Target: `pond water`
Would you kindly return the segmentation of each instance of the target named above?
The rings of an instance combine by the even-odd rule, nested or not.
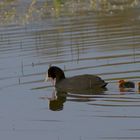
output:
[[[58,16],[43,16],[43,18],[35,17],[35,19],[24,24],[14,23],[2,24],[0,27],[0,125],[0,134],[1,138],[6,139],[22,140],[26,139],[35,140],[41,139],[58,140],[123,140],[128,139],[133,140],[140,139],[140,113],[139,109],[140,105],[140,92],[138,89],[138,82],[140,82],[140,11],[139,6],[133,8],[129,8],[122,10],[116,10],[109,12],[101,12],[93,10],[88,11],[81,9],[75,14],[65,15],[63,9],[63,14]],[[44,82],[44,77],[46,72],[50,65],[55,65],[60,67],[64,70],[67,77],[69,77],[80,74],[96,74],[102,77],[108,83],[107,90],[99,94],[85,92],[81,94],[67,93],[67,96],[58,96],[54,103],[54,89],[49,82]],[[133,81],[136,85],[135,89],[128,91],[123,91],[118,88],[118,80],[123,79]],[[23,10],[28,4],[26,0],[23,3],[23,9],[15,5],[22,14]],[[38,6],[42,5],[43,1],[39,1]],[[29,6],[33,9],[35,7]]]

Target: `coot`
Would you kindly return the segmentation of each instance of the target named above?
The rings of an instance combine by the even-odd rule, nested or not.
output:
[[[83,90],[94,89],[105,88],[107,84],[107,83],[98,76],[97,75],[93,75],[87,74],[74,76],[69,78],[66,78],[63,70],[56,66],[52,66],[48,69],[47,76],[46,75],[45,80],[52,80],[52,81],[54,85],[57,89],[62,91],[77,90]]]
[[[119,88],[135,88],[135,83],[131,81],[119,80]]]

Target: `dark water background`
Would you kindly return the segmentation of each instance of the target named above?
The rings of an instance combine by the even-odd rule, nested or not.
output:
[[[0,9],[3,16],[1,14],[0,35],[0,137],[3,139],[26,140],[24,139],[36,140],[40,139],[59,140],[124,140],[128,139],[133,140],[140,139],[140,127],[139,123],[140,119],[140,96],[137,85],[140,80],[140,16],[139,1],[135,1],[133,5],[131,4],[132,0],[128,0],[127,6],[124,0],[125,6],[114,0],[110,1],[115,3],[116,7],[112,6],[108,7],[107,3],[101,4],[92,4],[96,1],[67,2],[54,0],[43,4],[47,1],[27,1],[25,0],[19,1],[14,1],[4,4],[0,3],[4,7]],[[67,96],[58,96],[55,104],[52,100],[54,96],[54,90],[50,83],[44,83],[44,76],[50,64],[59,66],[64,69],[67,77],[79,74],[96,74],[100,76],[108,82],[108,90],[100,94],[90,94],[87,92],[80,94],[68,93]],[[121,91],[118,87],[118,80],[127,79],[135,82],[136,88],[132,91]],[[51,98],[50,102],[47,97]],[[51,111],[55,109],[58,111]]]

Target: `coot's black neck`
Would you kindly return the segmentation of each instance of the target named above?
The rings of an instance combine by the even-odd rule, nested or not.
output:
[[[60,82],[61,80],[65,79],[65,76],[64,71],[63,73],[59,73],[56,77],[56,83]]]

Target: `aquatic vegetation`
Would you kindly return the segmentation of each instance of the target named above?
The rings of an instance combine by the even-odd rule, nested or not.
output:
[[[20,1],[14,0],[4,0],[0,2],[0,24],[11,23],[27,23],[38,20],[41,20],[42,18],[53,17],[66,16],[87,14],[85,13],[92,11],[98,12],[103,14],[107,12],[108,14],[113,13],[114,10],[124,10],[128,8],[135,7],[139,6],[139,1],[137,0],[91,0],[86,0],[88,1],[82,0],[77,0],[73,1],[65,0],[60,0],[44,1],[34,0],[27,2],[19,0]]]
[[[4,24],[10,22],[12,22],[15,18],[16,14],[16,10],[15,3],[18,1],[16,0],[4,0],[6,1],[1,1],[0,4],[0,24]]]

